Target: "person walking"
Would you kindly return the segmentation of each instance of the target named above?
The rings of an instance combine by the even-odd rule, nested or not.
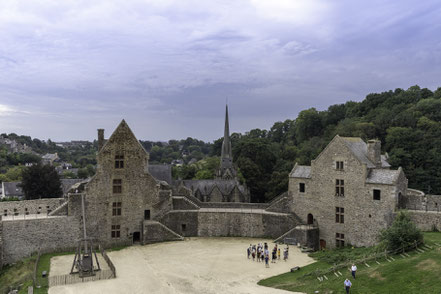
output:
[[[348,294],[350,293],[350,289],[352,285],[349,279],[346,279],[344,282],[344,286],[347,294]]]
[[[250,243],[250,247],[247,248],[247,255],[248,259],[250,259],[251,251],[251,245]]]
[[[356,279],[356,275],[357,267],[355,264],[352,264],[351,271],[353,278]]]
[[[279,247],[278,249],[278,254],[277,252],[278,256],[278,260],[280,260],[281,252]]]

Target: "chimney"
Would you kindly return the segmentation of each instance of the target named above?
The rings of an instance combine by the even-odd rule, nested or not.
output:
[[[100,152],[104,144],[104,129],[98,129],[98,152]]]
[[[377,168],[380,167],[381,167],[381,141],[377,140],[369,140],[368,143],[368,158],[374,163]]]

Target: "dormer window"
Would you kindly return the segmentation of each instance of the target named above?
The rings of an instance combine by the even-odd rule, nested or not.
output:
[[[120,155],[122,154],[118,155],[115,155],[115,169],[120,169],[124,168],[124,155]]]
[[[336,170],[344,170],[344,162],[342,161],[336,161]]]

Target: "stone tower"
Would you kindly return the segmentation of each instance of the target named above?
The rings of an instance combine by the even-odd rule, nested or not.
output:
[[[218,172],[217,177],[223,179],[236,179],[236,171],[233,165],[233,161],[231,143],[229,133],[229,128],[228,109],[228,105],[226,105],[225,122],[224,134],[224,138],[222,146],[221,159],[220,166]]]

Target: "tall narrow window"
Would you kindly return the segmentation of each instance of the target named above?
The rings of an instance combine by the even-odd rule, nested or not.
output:
[[[116,169],[120,169],[124,168],[124,155],[120,155],[122,154],[118,155],[115,155],[115,167]]]
[[[343,198],[344,194],[344,180],[340,179],[336,179],[336,190],[335,195],[338,196],[342,196]]]
[[[121,207],[121,205],[122,207],[121,202],[113,202],[112,207],[112,216],[121,216],[121,211],[122,211]]]
[[[114,194],[118,194],[122,193],[122,180],[120,179],[114,179],[113,182],[113,192]]]
[[[344,223],[344,208],[340,207],[336,207],[336,223]]]
[[[144,219],[146,220],[150,220],[150,210],[145,210],[144,215]]]
[[[339,170],[344,170],[344,162],[342,161],[336,161],[336,169]]]
[[[305,191],[305,183],[299,183],[299,191],[300,193],[304,193]]]
[[[381,190],[375,189],[373,191],[373,200],[380,200],[381,198]]]
[[[121,228],[120,225],[112,225],[111,228],[111,238],[120,238],[120,232]]]
[[[336,247],[344,247],[345,243],[344,238],[344,234],[340,233],[336,233]]]

